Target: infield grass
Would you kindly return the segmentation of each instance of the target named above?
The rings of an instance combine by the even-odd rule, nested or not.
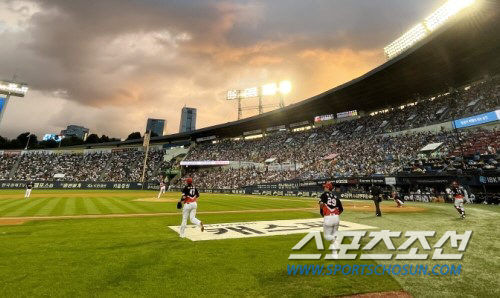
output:
[[[176,213],[158,217],[109,218],[91,219],[68,219],[29,221],[21,225],[0,226],[0,292],[3,297],[218,297],[321,297],[385,291],[406,290],[416,297],[500,297],[500,292],[495,284],[500,272],[500,244],[498,228],[500,212],[499,206],[466,206],[468,216],[466,220],[461,220],[451,204],[431,204],[407,203],[408,206],[426,207],[425,213],[389,213],[378,219],[372,212],[346,212],[341,216],[343,220],[396,231],[418,230],[436,230],[437,236],[432,245],[448,230],[455,230],[460,233],[470,229],[474,233],[462,261],[449,262],[428,260],[405,262],[409,264],[462,264],[460,276],[361,276],[289,276],[286,270],[288,264],[406,264],[400,260],[380,261],[357,260],[351,261],[288,261],[292,248],[305,234],[194,242],[180,237],[167,226],[180,224],[180,213],[175,207],[175,202],[147,202],[135,200],[155,197],[157,192],[143,191],[33,191],[33,199],[22,200],[22,191],[0,191],[0,217],[53,216],[69,215],[139,213]],[[316,211],[304,209],[316,206],[313,199],[262,197],[236,195],[202,194],[199,205],[199,218],[205,223],[239,222],[265,220],[320,218]],[[242,213],[202,214],[203,211],[238,211]],[[384,245],[377,245],[373,253],[388,253]],[[168,193],[168,199],[177,200],[179,193]],[[317,252],[310,242],[304,252]],[[265,213],[251,210],[284,209]],[[396,247],[404,241],[403,237],[394,241]],[[381,207],[391,206],[393,202],[384,202]],[[362,247],[371,239],[364,237]],[[358,201],[361,206],[371,202]]]

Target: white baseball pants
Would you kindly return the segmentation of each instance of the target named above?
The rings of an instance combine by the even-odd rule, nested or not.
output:
[[[196,214],[197,204],[195,201],[194,203],[190,203],[184,204],[183,209],[183,214],[182,221],[180,229],[180,236],[183,237],[185,236],[185,228],[186,228],[188,216],[191,223],[197,225],[195,226],[200,226],[201,222],[201,221],[196,218]]]

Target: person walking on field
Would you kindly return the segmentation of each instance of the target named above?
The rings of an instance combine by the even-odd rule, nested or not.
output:
[[[160,179],[160,190],[158,195],[158,199],[160,199],[161,195],[165,193],[166,187],[165,183],[162,177]]]
[[[24,198],[25,198],[29,199],[31,194],[32,189],[34,188],[34,184],[33,181],[31,181],[26,184],[26,189]]]
[[[324,186],[324,193],[320,197],[320,214],[323,216],[324,220],[323,226],[324,230],[324,238],[328,241],[332,242],[331,248],[333,249],[332,259],[338,259],[338,254],[337,249],[339,248],[339,244],[337,240],[337,233],[340,222],[340,215],[343,211],[343,207],[341,202],[339,198],[333,193],[333,185],[331,182],[327,182]]]
[[[188,216],[191,223],[195,224],[195,225],[200,227],[202,232],[204,231],[204,225],[200,220],[195,217],[197,208],[197,201],[199,197],[199,193],[197,189],[193,184],[192,178],[186,178],[186,184],[187,184],[184,188],[182,192],[181,202],[183,202],[182,217],[182,221],[180,229],[180,237],[183,238],[185,237],[185,232]]]

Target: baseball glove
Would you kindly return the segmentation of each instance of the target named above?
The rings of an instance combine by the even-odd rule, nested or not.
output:
[[[177,202],[177,209],[182,209],[182,204],[179,200],[179,202]]]

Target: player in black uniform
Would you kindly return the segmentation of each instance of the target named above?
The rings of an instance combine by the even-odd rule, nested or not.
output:
[[[465,214],[464,203],[468,198],[468,194],[464,187],[460,186],[458,182],[457,181],[453,181],[450,189],[450,193],[454,201],[455,208],[459,213],[462,219],[465,219]]]
[[[343,212],[343,208],[340,199],[332,192],[333,188],[332,183],[328,182],[324,185],[324,193],[320,197],[320,212],[324,219],[324,238],[329,241],[332,241],[333,254],[332,258],[337,259],[338,255],[336,249],[338,247],[338,243],[336,243],[336,234],[339,226],[340,220],[339,215]]]
[[[26,189],[24,198],[30,198],[31,192],[34,187],[34,185],[33,181],[31,181],[26,184]]]
[[[184,202],[182,214],[183,213],[182,221],[180,229],[180,237],[183,238],[185,237],[185,230],[187,222],[189,216],[190,222],[200,227],[202,232],[204,231],[204,227],[202,222],[195,217],[197,208],[197,200],[199,197],[199,193],[197,189],[193,184],[192,178],[187,178],[186,181],[187,185],[184,188],[182,192],[181,202]]]
[[[380,208],[380,205],[379,205],[382,200],[381,196],[382,194],[382,192],[378,186],[373,185],[371,189],[371,192],[375,206],[376,210],[376,216],[382,216]]]

